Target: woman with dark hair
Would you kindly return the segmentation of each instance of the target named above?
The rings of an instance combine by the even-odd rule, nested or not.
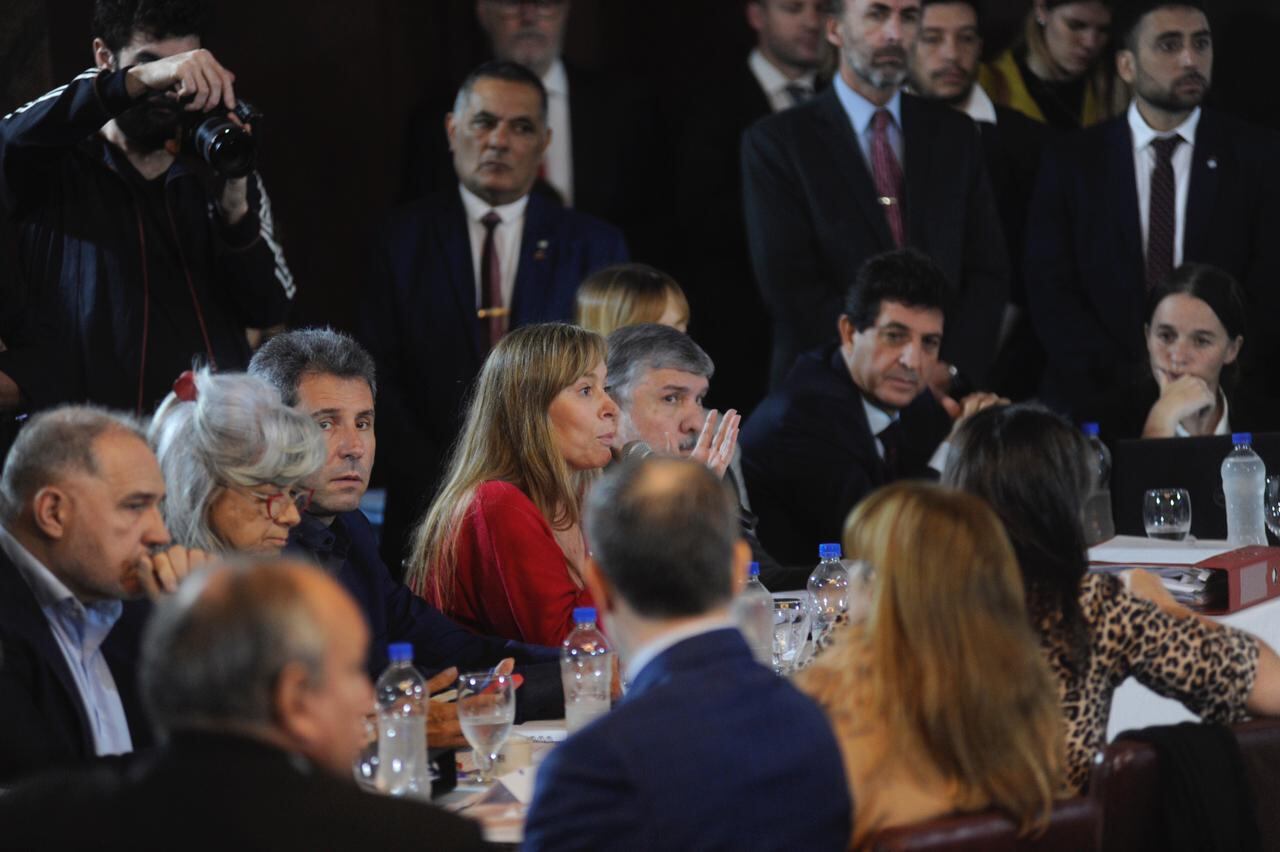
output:
[[[1148,297],[1144,333],[1150,362],[1135,379],[1124,384],[1099,404],[1096,413],[1104,438],[1159,438],[1230,434],[1234,431],[1263,431],[1280,427],[1280,417],[1274,404],[1235,389],[1236,364],[1244,344],[1245,306],[1239,285],[1230,274],[1210,265],[1188,263],[1178,268],[1166,282],[1152,289]]]
[[[583,580],[587,549],[581,526],[581,503],[587,486],[610,460],[619,409],[605,391],[605,341],[597,334],[572,325],[551,323],[522,327],[505,335],[487,356],[473,391],[461,435],[453,449],[445,484],[416,529],[406,583],[448,615],[477,632],[535,644],[557,645],[573,627],[573,609],[594,604]]]
[[[1208,721],[1231,723],[1248,714],[1280,715],[1280,658],[1264,643],[1249,634],[1198,616],[1175,602],[1151,576],[1137,570],[1123,576],[1087,573],[1087,551],[1080,510],[1093,484],[1084,436],[1066,420],[1034,404],[984,409],[970,417],[956,431],[944,482],[986,499],[1005,525],[1022,573],[1029,614],[1039,633],[1042,650],[1055,676],[1067,727],[1067,773],[1070,790],[1077,793],[1086,784],[1092,754],[1104,744],[1113,690],[1130,675],[1157,692],[1176,699]]]
[[[1114,114],[1111,102],[1112,76],[1104,59],[1112,19],[1111,0],[1036,0],[1027,16],[1023,34],[1014,45],[980,70],[979,83],[995,103],[1018,110],[1034,120],[1064,131],[1079,129],[1102,121]]]

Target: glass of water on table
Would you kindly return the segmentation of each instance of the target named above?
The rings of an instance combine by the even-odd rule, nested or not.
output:
[[[493,781],[493,766],[511,731],[515,713],[515,692],[513,676],[485,671],[460,675],[458,680],[457,699],[458,716],[464,737],[472,747],[478,773],[477,782],[485,785]]]
[[[1161,488],[1146,491],[1144,496],[1143,517],[1146,533],[1150,538],[1164,540],[1181,541],[1185,539],[1190,531],[1192,518],[1190,497],[1187,489],[1175,488]]]

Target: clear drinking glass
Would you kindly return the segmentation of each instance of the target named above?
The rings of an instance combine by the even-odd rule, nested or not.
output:
[[[463,734],[472,747],[478,774],[477,783],[488,784],[493,780],[493,766],[511,731],[515,713],[515,690],[512,676],[486,671],[461,675],[458,680],[457,699],[458,715]]]
[[[809,615],[803,601],[798,598],[779,598],[774,601],[773,669],[780,675],[789,675],[794,671],[806,641],[809,627]]]
[[[1173,488],[1161,488],[1146,491],[1144,497],[1143,515],[1145,529],[1148,536],[1154,539],[1180,541],[1185,539],[1190,530],[1192,517],[1190,497],[1187,489]]]
[[[1267,529],[1280,541],[1280,475],[1267,476],[1264,496],[1265,518]]]

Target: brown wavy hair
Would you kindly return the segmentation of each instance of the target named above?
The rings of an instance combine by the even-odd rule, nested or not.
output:
[[[567,323],[548,323],[522,327],[505,335],[489,354],[474,385],[461,435],[451,450],[445,483],[414,531],[406,581],[415,591],[447,604],[452,595],[457,559],[457,535],[478,486],[485,481],[502,481],[514,485],[530,498],[553,528],[564,529],[580,522],[580,500],[587,484],[598,472],[573,472],[554,446],[549,416],[550,404],[561,391],[606,360],[606,345],[602,336]]]
[[[903,763],[929,766],[948,783],[956,807],[966,810],[994,805],[1006,811],[1025,833],[1045,826],[1063,778],[1065,758],[1064,727],[1055,684],[1026,615],[1021,577],[1013,551],[997,516],[979,497],[922,483],[898,483],[875,492],[855,509],[846,523],[843,540],[846,555],[869,562],[876,572],[871,610],[866,621],[842,631],[831,648],[799,676],[799,685],[827,710],[839,737],[872,724],[887,731],[887,753]]]

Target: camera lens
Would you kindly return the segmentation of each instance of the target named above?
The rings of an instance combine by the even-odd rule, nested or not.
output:
[[[208,118],[197,127],[194,134],[195,148],[203,159],[220,175],[227,178],[236,178],[246,176],[253,170],[256,154],[256,145],[252,136],[233,123],[224,114]]]

